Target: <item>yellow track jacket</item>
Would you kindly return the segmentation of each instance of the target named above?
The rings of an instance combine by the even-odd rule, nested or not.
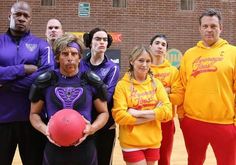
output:
[[[129,73],[126,73],[124,77],[119,81],[116,87],[115,92],[113,96],[114,100],[114,105],[112,110],[112,114],[116,122],[119,126],[119,139],[121,147],[126,149],[133,148],[159,148],[161,143],[162,137],[160,122],[164,120],[170,120],[172,116],[171,104],[163,86],[159,80],[154,78],[155,84],[148,75],[147,79],[144,82],[140,83],[133,79],[130,79]],[[128,108],[131,108],[143,110],[149,110],[153,109],[156,116],[156,120],[141,124],[137,125],[135,124],[136,118],[131,115],[127,112]],[[162,106],[156,108],[156,105],[160,102],[162,102]]]
[[[226,124],[230,124],[235,123],[235,111],[234,102],[236,87],[236,47],[231,45],[226,41],[220,38],[213,46],[209,48],[204,46],[202,41],[199,41],[195,47],[189,49],[185,54],[182,59],[181,63],[180,72],[181,80],[185,90],[185,94],[183,107],[182,112],[180,110],[180,116],[186,115],[190,118],[202,121],[211,123]]]

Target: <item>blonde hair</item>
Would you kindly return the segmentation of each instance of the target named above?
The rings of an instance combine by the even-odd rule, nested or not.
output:
[[[132,97],[134,92],[134,82],[133,84],[134,76],[134,72],[133,74],[134,70],[133,65],[131,65],[131,62],[133,62],[139,58],[142,54],[143,52],[147,52],[149,55],[151,59],[151,62],[153,62],[152,52],[151,51],[149,47],[145,47],[144,45],[138,45],[134,47],[129,56],[129,67],[128,71],[130,76],[130,80],[131,82],[130,87],[131,93],[130,97]],[[157,85],[153,77],[153,74],[150,68],[149,69],[148,74],[150,77],[152,82],[152,86],[155,91],[157,89]]]
[[[84,46],[83,42],[79,38],[72,34],[68,34],[70,33],[62,35],[60,38],[59,38],[55,40],[54,44],[53,49],[55,55],[55,59],[58,60],[59,58],[60,53],[66,48],[70,46],[68,45],[73,42],[77,43],[80,48],[79,53],[80,51],[80,57],[81,59],[84,50]]]
[[[134,47],[129,56],[129,66],[128,73],[129,71],[132,79],[133,77],[133,65],[131,65],[131,62],[133,62],[141,56],[143,52],[147,52],[149,55],[151,59],[151,62],[153,62],[152,52],[151,52],[150,48],[147,47],[143,45],[138,45]],[[148,73],[152,78],[152,73],[150,69],[149,69]]]

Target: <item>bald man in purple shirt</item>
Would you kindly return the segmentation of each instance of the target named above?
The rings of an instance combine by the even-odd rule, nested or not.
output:
[[[50,68],[52,68],[54,63],[50,48],[47,42],[34,36],[30,32],[30,30],[32,11],[28,3],[21,1],[12,5],[9,16],[10,26],[7,32],[1,35],[0,36],[0,111],[0,130],[1,134],[0,139],[0,163],[6,165],[11,165],[17,145],[18,145],[22,163],[26,165],[41,165],[42,161],[44,144],[45,139],[32,127],[29,121],[30,103],[28,96],[30,87],[36,77],[43,72]]]

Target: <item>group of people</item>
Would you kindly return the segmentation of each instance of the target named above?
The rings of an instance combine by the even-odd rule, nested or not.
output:
[[[182,59],[179,70],[170,64],[166,57],[168,46],[167,36],[160,34],[151,37],[149,46],[139,45],[135,46],[129,55],[129,69],[119,81],[120,69],[118,65],[109,60],[105,54],[112,43],[112,37],[105,29],[95,28],[83,35],[83,41],[74,35],[70,34],[64,34],[61,21],[52,18],[47,22],[46,33],[47,41],[34,36],[30,31],[32,11],[28,3],[20,1],[13,4],[9,16],[9,30],[0,36],[0,133],[0,162],[5,165],[11,165],[17,145],[18,147],[22,163],[26,165],[38,164],[51,165],[57,164],[68,165],[112,165],[112,156],[116,135],[115,122],[119,127],[119,139],[124,161],[129,165],[153,165],[158,161],[158,165],[170,165],[171,155],[174,139],[175,127],[173,119],[177,111],[181,129],[183,133],[187,152],[189,165],[203,165],[208,145],[212,146],[218,165],[236,165],[236,117],[235,102],[236,80],[236,48],[220,37],[223,27],[220,12],[214,9],[207,9],[199,18],[199,28],[201,39],[196,46],[187,50]],[[51,117],[58,111],[66,108],[75,110],[82,114],[86,124],[84,135],[80,140],[68,147],[61,146],[51,139],[47,124]],[[89,48],[89,53],[84,55],[84,48]]]
[[[44,164],[78,164],[85,165],[110,164],[112,151],[115,138],[115,123],[111,115],[111,109],[113,106],[112,98],[115,86],[119,78],[119,67],[108,59],[105,54],[106,50],[112,43],[112,37],[107,33],[105,29],[97,28],[84,35],[84,43],[77,37],[71,34],[64,34],[61,22],[56,19],[50,19],[47,23],[45,34],[47,38],[47,41],[34,36],[30,32],[30,28],[32,12],[28,2],[20,1],[13,4],[9,17],[10,25],[8,32],[0,36],[1,43],[0,46],[0,90],[1,100],[0,125],[1,135],[0,160],[3,165],[11,165],[17,145],[23,165]],[[83,138],[69,147],[61,147],[52,140],[48,131],[47,124],[53,114],[64,108],[74,109],[83,115],[86,125]],[[84,52],[85,46],[90,49],[90,53],[84,58],[82,58]],[[103,145],[105,140],[107,145]]]

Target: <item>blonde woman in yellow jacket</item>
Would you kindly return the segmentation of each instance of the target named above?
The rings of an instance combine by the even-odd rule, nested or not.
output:
[[[236,82],[236,47],[231,45],[225,40],[221,39],[220,36],[222,29],[221,14],[216,9],[208,9],[200,16],[199,21],[200,25],[199,28],[202,40],[198,42],[196,46],[187,50],[182,59],[180,71],[181,80],[185,90],[185,95],[182,114],[178,112],[181,119],[181,128],[184,136],[186,148],[188,152],[188,165],[202,165],[205,160],[207,147],[210,144],[213,149],[217,161],[217,165],[236,165],[236,117],[235,104]]]
[[[152,76],[150,69],[152,58],[150,50],[143,46],[138,46],[134,48],[129,57],[129,62],[130,66],[129,70],[118,83],[115,90],[114,99],[114,105],[112,111],[113,118],[119,126],[119,139],[123,154],[123,157],[127,165],[154,165],[159,158],[159,150],[161,143],[162,136],[161,131],[161,121],[166,121],[172,118],[171,104],[163,86],[160,81]]]
[[[165,88],[170,100],[172,104],[172,107],[173,117],[175,116],[175,109],[176,105],[180,105],[183,101],[183,92],[179,75],[179,72],[177,68],[171,65],[169,61],[165,58],[167,53],[168,45],[167,39],[165,35],[161,34],[156,34],[158,35],[153,36],[150,41],[150,48],[152,52],[153,62],[151,66],[151,68],[154,77],[159,79],[162,83]],[[170,120],[161,123],[162,133],[163,138],[161,143],[160,154],[160,160],[158,161],[158,165],[170,165],[170,162],[173,145],[175,129],[174,121],[173,118]]]

